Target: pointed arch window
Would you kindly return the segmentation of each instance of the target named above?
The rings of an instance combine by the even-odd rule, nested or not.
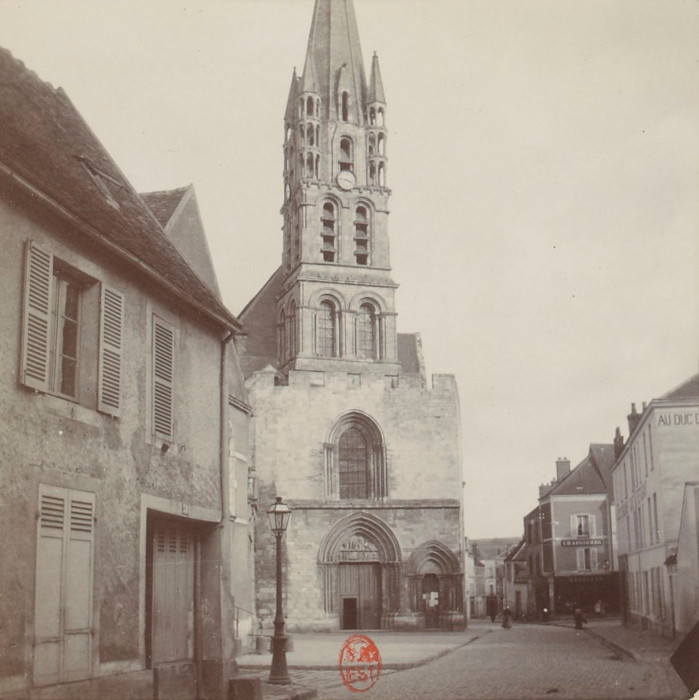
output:
[[[301,146],[303,146],[305,141],[305,129],[303,124],[299,124],[298,131],[299,129],[299,142]]]
[[[353,145],[352,140],[348,137],[342,137],[340,141],[340,151],[339,166],[341,171],[353,171]]]
[[[355,427],[349,427],[341,436],[338,444],[339,478],[340,499],[367,499],[369,491],[368,448],[366,439],[360,430]]]
[[[372,160],[369,165],[369,181],[370,185],[375,185],[376,183],[376,165],[375,161]]]
[[[378,125],[382,127],[385,126],[385,113],[383,109],[379,107],[378,112]]]
[[[313,98],[309,96],[307,99],[307,105],[306,109],[308,116],[313,116],[314,114],[314,102]]]
[[[319,356],[332,358],[338,356],[338,339],[339,321],[337,308],[333,302],[329,300],[323,300],[320,304],[317,316],[317,328],[316,349]]]
[[[323,206],[321,221],[322,229],[321,238],[322,236],[322,246],[321,250],[324,262],[335,262],[337,252],[336,248],[337,228],[336,212],[335,205],[331,202],[325,202]]]
[[[378,183],[380,187],[384,187],[385,185],[385,164],[383,163],[379,163],[378,170]]]
[[[307,161],[306,176],[313,179],[314,173],[314,157],[312,153],[307,154]]]
[[[366,206],[358,206],[355,211],[354,231],[355,249],[355,258],[358,265],[368,265],[369,251],[369,215]]]
[[[318,179],[320,178],[319,172],[320,168],[320,156],[317,155],[315,159],[315,178]]]
[[[340,418],[332,429],[325,447],[325,494],[328,499],[380,499],[387,496],[387,475],[385,447],[381,431],[376,423],[365,414],[353,411]]]
[[[385,134],[383,133],[379,133],[378,136],[378,151],[381,156],[385,156],[385,147],[386,141]]]
[[[375,307],[371,304],[367,302],[361,305],[356,316],[356,328],[355,332],[356,342],[356,354],[359,359],[373,360],[378,358],[378,317]]]
[[[376,111],[372,106],[369,111],[369,122],[371,126],[377,125],[376,124]]]
[[[349,119],[349,92],[343,91],[341,98],[341,103],[342,121],[346,123]]]

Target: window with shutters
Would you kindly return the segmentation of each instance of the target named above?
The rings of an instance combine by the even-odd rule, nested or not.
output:
[[[571,516],[571,520],[570,524],[571,528],[571,537],[577,538],[582,537],[596,537],[596,518],[594,514],[577,514]]]
[[[172,441],[174,437],[174,392],[175,370],[175,330],[173,326],[157,316],[153,314],[152,337],[152,404],[151,408],[152,422],[152,431],[155,436],[167,441]]]
[[[38,529],[34,627],[34,684],[44,685],[90,677],[92,668],[92,617],[94,549],[95,494],[41,484],[39,493]]]
[[[121,399],[121,378],[124,301],[121,293],[104,285],[53,255],[50,251],[30,241],[26,248],[22,345],[21,352],[20,382],[28,388],[66,398],[115,416],[120,415]]]

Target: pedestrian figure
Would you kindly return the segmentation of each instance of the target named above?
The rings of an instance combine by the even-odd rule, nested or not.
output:
[[[574,613],[575,629],[578,630],[583,630],[583,624],[588,622],[587,621],[581,609],[579,607],[575,609]]]
[[[497,596],[493,595],[488,595],[486,599],[486,607],[487,613],[493,623],[494,623],[497,614],[498,602]]]
[[[505,607],[503,611],[503,616],[502,627],[506,629],[511,629],[511,611],[509,607]]]

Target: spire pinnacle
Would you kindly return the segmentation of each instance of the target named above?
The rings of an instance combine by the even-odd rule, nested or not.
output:
[[[294,121],[296,110],[296,102],[298,94],[298,84],[299,80],[296,73],[296,69],[294,66],[291,82],[284,119],[287,123]]]
[[[320,93],[319,85],[315,65],[313,54],[309,45],[305,61],[300,91],[304,93],[309,92]]]
[[[386,104],[386,102],[380,70],[378,57],[375,51],[372,58],[371,74],[367,99],[368,103],[377,102],[382,104]]]

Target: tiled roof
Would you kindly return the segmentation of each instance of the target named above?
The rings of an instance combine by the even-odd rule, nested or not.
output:
[[[672,400],[691,399],[699,401],[699,372],[681,384],[660,397],[661,400]]]
[[[131,259],[131,263],[143,268],[169,291],[221,325],[231,328],[239,327],[237,320],[202,283],[167,238],[156,219],[111,158],[62,90],[42,81],[6,50],[0,48],[0,164],[48,200],[80,223],[84,235],[87,230]]]
[[[178,189],[145,193],[141,193],[141,197],[158,221],[162,227],[166,226],[188,188],[184,187]]]
[[[611,471],[616,461],[613,444],[591,444],[589,453],[605,485],[607,493],[611,496],[613,495],[613,483]]]

